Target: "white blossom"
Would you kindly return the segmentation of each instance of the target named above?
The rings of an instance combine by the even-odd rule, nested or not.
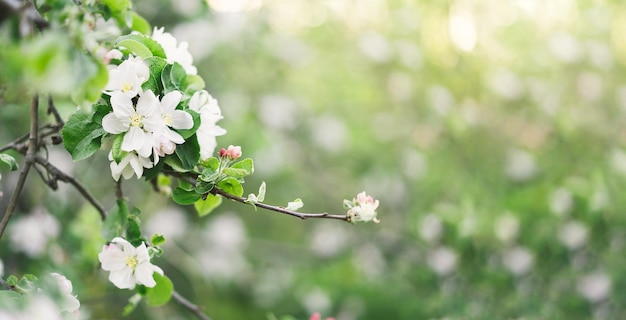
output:
[[[226,130],[216,124],[219,120],[223,119],[217,100],[212,97],[206,90],[196,91],[190,100],[189,105],[190,109],[199,113],[201,117],[201,123],[196,134],[200,148],[200,158],[203,160],[211,157],[217,144],[216,137],[226,134]]]
[[[56,282],[59,288],[61,295],[61,303],[60,307],[62,312],[67,312],[71,314],[77,314],[80,306],[80,303],[76,296],[72,294],[73,288],[71,281],[64,276],[60,274],[56,273],[50,273],[50,275]]]
[[[109,160],[111,160],[110,167],[114,180],[118,181],[121,175],[126,179],[130,179],[135,173],[138,179],[143,175],[143,168],[153,168],[153,162],[148,158],[139,156],[136,152],[130,152],[125,155],[119,163],[113,160],[112,152],[109,153]]]
[[[15,249],[25,253],[28,257],[35,258],[40,257],[45,253],[49,241],[57,237],[60,232],[60,226],[58,220],[53,216],[44,207],[37,207],[31,214],[19,217],[10,224],[9,235],[9,239],[12,245]]]
[[[110,271],[108,279],[117,287],[121,289],[134,289],[137,283],[149,287],[154,287],[156,283],[153,277],[153,273],[156,272],[163,275],[162,269],[157,266],[150,263],[150,257],[145,243],[135,247],[125,239],[117,237],[112,240],[110,244],[104,246],[102,251],[98,255],[103,270]]]
[[[148,90],[143,93],[137,102],[136,109],[133,105],[132,99],[122,93],[113,93],[110,100],[113,110],[113,112],[106,115],[102,121],[103,128],[106,132],[114,134],[125,133],[122,144],[121,149],[128,152],[135,151],[142,157],[149,157],[152,152],[153,141],[152,132],[159,131],[163,128],[163,122],[159,113],[160,103],[152,91]]]
[[[178,129],[189,129],[193,127],[193,120],[190,114],[182,110],[177,110],[176,107],[179,103],[183,95],[178,91],[173,91],[163,96],[159,104],[160,107],[161,117],[163,121],[163,126],[160,131],[161,133],[171,141],[177,144],[181,144],[185,141],[180,134],[179,134],[169,128]]]
[[[159,28],[154,27],[153,31],[152,38],[159,43],[165,52],[168,63],[172,64],[176,62],[180,64],[188,74],[195,75],[197,74],[197,70],[195,66],[193,66],[193,58],[188,50],[188,43],[183,41],[178,44],[176,38],[172,34],[165,32],[163,27]]]
[[[361,192],[353,199],[352,203],[348,202],[350,201],[344,202],[349,209],[347,214],[352,222],[361,221],[365,222],[372,221],[378,224],[377,214],[376,210],[379,205],[379,200],[374,200],[371,196],[367,196],[365,192]]]
[[[140,57],[136,57],[130,56],[127,60],[123,61],[119,66],[109,66],[109,80],[104,89],[104,93],[110,95],[114,93],[121,93],[131,99],[141,92],[141,86],[149,77],[149,68]]]

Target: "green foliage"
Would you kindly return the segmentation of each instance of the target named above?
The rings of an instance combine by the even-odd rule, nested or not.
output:
[[[146,288],[145,296],[147,304],[153,306],[158,306],[162,305],[166,303],[170,300],[173,293],[173,284],[171,280],[166,276],[154,273],[154,280],[156,281],[156,285],[151,288]]]
[[[155,92],[159,92],[163,90],[163,84],[161,80],[161,75],[164,69],[168,62],[163,58],[159,57],[153,57],[146,58],[144,61],[149,68],[150,72],[149,78],[142,86],[142,90],[151,90]]]
[[[8,170],[13,171],[18,170],[19,166],[16,160],[11,156],[7,154],[1,153],[0,154],[0,170]]]
[[[231,177],[227,177],[218,182],[217,187],[228,193],[238,196],[242,196],[243,194],[243,188],[241,184],[236,178]]]
[[[165,93],[177,90],[184,92],[187,74],[183,68],[180,64],[175,62],[174,64],[169,64],[165,66],[161,74],[161,80]]]
[[[180,187],[176,187],[173,191],[172,195],[172,199],[177,203],[181,205],[187,205],[192,204],[197,201],[203,196],[195,191],[196,190],[182,188]]]
[[[160,246],[164,244],[165,242],[165,237],[161,234],[157,234],[159,233],[155,234],[150,238],[150,243],[154,246]]]
[[[200,114],[192,110],[188,109],[184,110],[191,115],[193,120],[194,124],[192,128],[188,129],[177,130],[177,131],[184,139],[188,139],[197,132],[198,129],[201,124]]]
[[[223,197],[211,194],[207,194],[204,198],[199,200],[194,203],[194,207],[199,217],[205,216],[211,213],[215,209],[221,205]]]
[[[93,114],[88,114],[82,111],[78,111],[71,116],[64,126],[62,131],[64,146],[71,155],[73,160],[76,161],[87,158],[99,150],[102,138],[106,133],[102,127],[101,118],[96,115],[104,113],[105,108],[96,107],[96,112]]]
[[[144,59],[147,59],[151,57],[156,57],[165,59],[166,57],[165,53],[163,49],[160,44],[148,36],[141,34],[130,34],[119,37],[115,43],[115,46],[123,48]]]

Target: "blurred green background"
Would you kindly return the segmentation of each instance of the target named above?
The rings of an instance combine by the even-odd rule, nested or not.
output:
[[[621,195],[626,185],[626,86],[623,81],[626,58],[626,6],[617,1],[589,0],[446,1],[372,0],[256,0],[162,1],[137,1],[134,8],[155,26],[163,26],[180,41],[186,41],[209,91],[219,102],[228,134],[217,139],[220,146],[241,145],[245,156],[255,159],[256,172],[246,185],[246,193],[255,192],[262,181],[268,182],[266,203],[285,204],[297,197],[304,199],[304,211],[342,213],[341,202],[364,190],[380,200],[379,224],[351,225],[335,221],[301,220],[227,202],[208,217],[199,220],[191,208],[179,207],[163,196],[151,194],[149,184],[132,179],[123,184],[131,203],[141,210],[145,231],[166,234],[165,256],[155,260],[173,280],[178,291],[203,307],[213,319],[266,319],[268,314],[306,319],[313,311],[341,319],[616,319],[626,313],[626,211],[626,199]],[[69,186],[52,193],[32,173],[20,206],[22,218],[42,205],[60,222],[46,252],[26,254],[6,237],[0,243],[5,275],[57,270],[72,280],[85,317],[117,319],[131,294],[112,287],[95,258],[102,245],[99,217]],[[115,202],[105,151],[84,163],[73,164],[61,149],[50,149],[51,161],[74,173],[110,208]],[[0,108],[0,145],[27,131],[26,104],[12,103]],[[193,319],[173,302],[158,308],[139,307],[128,319]],[[4,173],[1,188],[7,194],[18,175]],[[61,110],[68,116],[75,108],[68,104]],[[9,225],[9,235],[19,219]]]

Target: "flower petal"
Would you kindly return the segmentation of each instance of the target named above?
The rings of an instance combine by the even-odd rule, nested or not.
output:
[[[179,103],[182,97],[182,94],[178,91],[173,91],[171,92],[166,94],[161,100],[161,111],[164,113],[173,111]]]
[[[187,112],[180,110],[175,110],[171,113],[172,123],[171,127],[177,129],[188,129],[192,128],[194,124],[192,116]]]
[[[103,117],[102,122],[103,129],[107,132],[113,134],[117,134],[122,133],[127,131],[129,127],[130,120],[126,121],[129,123],[124,123],[120,118],[113,113],[110,113]]]
[[[137,282],[133,276],[133,272],[132,268],[128,267],[123,269],[115,271],[112,271],[109,275],[108,279],[117,287],[121,289],[134,289]]]

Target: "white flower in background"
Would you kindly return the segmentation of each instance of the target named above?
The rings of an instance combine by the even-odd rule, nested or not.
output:
[[[365,222],[372,221],[376,223],[381,222],[376,218],[377,214],[376,210],[379,205],[379,201],[374,199],[370,196],[368,196],[365,192],[361,192],[351,202],[348,200],[344,200],[344,205],[349,209],[347,214],[350,218],[350,221],[354,222],[361,221]]]
[[[572,210],[573,206],[573,197],[571,193],[566,189],[561,187],[557,189],[550,194],[549,201],[549,206],[552,211],[559,216],[564,216]]]
[[[128,152],[135,151],[142,157],[148,157],[152,154],[153,141],[152,132],[159,131],[163,128],[164,124],[159,112],[160,103],[152,91],[148,90],[141,95],[137,102],[136,109],[133,105],[131,98],[121,93],[112,93],[110,101],[113,109],[113,112],[106,115],[102,121],[103,128],[106,132],[114,134],[126,133],[123,139],[121,149]]]
[[[166,135],[161,132],[157,132],[153,134],[154,165],[158,163],[160,157],[174,153],[176,148],[176,144],[169,139]]]
[[[50,241],[58,236],[60,231],[60,226],[58,220],[48,212],[46,208],[39,207],[34,209],[32,214],[16,217],[18,218],[10,223],[9,236],[12,246],[15,250],[24,252],[28,257],[35,258],[42,256],[46,251],[47,246]]]
[[[602,272],[595,272],[582,277],[578,282],[577,287],[577,291],[589,301],[592,302],[597,302],[605,299],[608,297],[611,290],[612,282],[608,275]]]
[[[561,242],[572,251],[581,247],[585,244],[587,240],[588,232],[587,226],[580,222],[576,221],[569,221],[561,227],[558,233],[558,237]]]
[[[130,56],[129,58],[117,66],[110,66],[109,73],[109,80],[104,89],[104,93],[110,95],[117,92],[121,93],[130,98],[134,97],[142,91],[141,86],[149,77],[149,68],[140,57],[136,57]]]
[[[516,276],[520,276],[529,272],[533,266],[534,262],[534,256],[531,251],[524,247],[515,247],[503,253],[502,258],[502,262],[506,269]]]
[[[443,232],[443,224],[440,218],[436,215],[432,213],[429,213],[421,219],[418,227],[418,231],[421,237],[427,242],[432,243],[438,240],[441,236]]]
[[[439,275],[443,276],[447,275],[451,273],[456,269],[457,259],[457,254],[451,249],[443,246],[435,249],[429,252],[427,256],[427,263],[430,268]]]
[[[530,179],[535,175],[537,171],[537,167],[533,155],[523,150],[519,149],[513,149],[508,152],[507,161],[505,171],[507,176],[511,179],[515,181],[520,182],[526,181]]]
[[[148,158],[139,156],[134,152],[130,152],[125,155],[119,163],[115,162],[112,155],[112,151],[109,154],[109,160],[111,160],[110,168],[115,181],[119,180],[120,176],[124,176],[124,179],[130,179],[135,173],[138,179],[143,175],[143,168],[153,168],[153,162]]]
[[[211,157],[217,144],[216,137],[226,134],[226,130],[217,125],[216,123],[223,118],[221,111],[216,100],[205,90],[195,92],[189,102],[190,109],[199,113],[201,117],[201,123],[196,134],[200,148],[200,158],[203,160]]]
[[[163,96],[159,104],[160,108],[161,116],[164,125],[159,132],[169,139],[171,141],[177,144],[181,144],[185,141],[181,135],[169,128],[178,129],[190,129],[194,125],[192,117],[189,113],[181,110],[176,110],[176,107],[179,103],[183,95],[178,91],[173,91]]]
[[[516,239],[518,235],[520,226],[519,220],[511,213],[507,213],[497,219],[494,225],[494,231],[496,238],[497,238],[504,243],[509,243]]]
[[[80,303],[76,296],[72,294],[73,288],[71,281],[64,276],[60,274],[56,273],[50,273],[50,275],[54,280],[58,286],[61,294],[61,299],[62,299],[60,307],[62,312],[67,312],[71,314],[77,314],[80,306]]]
[[[98,255],[103,270],[110,271],[108,279],[117,287],[121,289],[134,289],[137,283],[149,287],[154,287],[156,283],[153,277],[153,273],[156,272],[163,275],[162,269],[157,266],[150,263],[150,257],[145,243],[142,243],[139,247],[135,247],[123,238],[117,237],[112,240],[110,244],[104,246],[102,251]]]
[[[165,52],[168,63],[172,64],[176,62],[180,64],[188,74],[197,75],[197,70],[195,66],[193,66],[193,58],[188,50],[188,43],[183,41],[179,45],[173,35],[167,32],[164,32],[164,27],[158,28],[154,27],[153,31],[152,38],[159,43]]]

